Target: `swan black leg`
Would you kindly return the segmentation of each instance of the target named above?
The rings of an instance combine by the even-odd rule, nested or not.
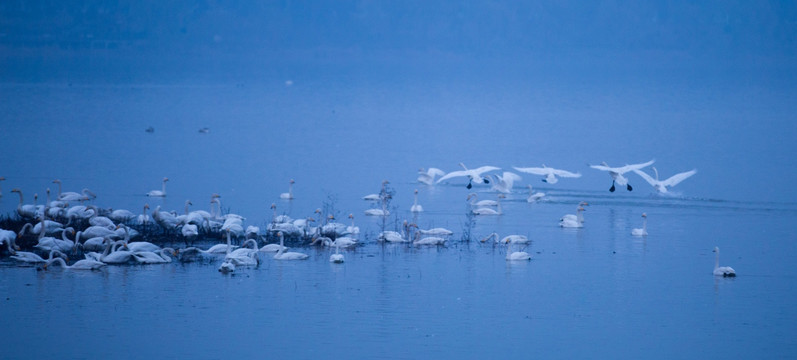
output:
[[[627,189],[628,191],[632,191],[633,189],[631,185],[629,184],[627,184]]]
[[[609,190],[610,192],[614,192],[616,190],[615,186],[615,182],[613,181],[612,185]]]
[[[472,188],[472,184],[470,181],[466,187],[467,189],[471,189]]]
[[[486,178],[483,179],[483,180],[485,184],[489,184],[490,183],[488,179]]]

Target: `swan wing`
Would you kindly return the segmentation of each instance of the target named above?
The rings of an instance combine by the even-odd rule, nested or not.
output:
[[[575,173],[564,170],[556,169],[551,169],[553,174],[560,177],[567,177],[576,178],[581,177],[581,173]]]
[[[546,175],[550,172],[550,168],[529,167],[525,168],[513,167],[516,171],[537,175]]]
[[[483,166],[476,169],[471,169],[470,171],[477,174],[481,174],[486,172],[500,170],[500,168],[499,167],[489,166]]]
[[[590,165],[590,167],[598,170],[605,171],[614,171],[618,170],[616,168],[612,168],[608,166],[604,165]]]
[[[633,172],[634,172],[641,177],[647,182],[651,185],[654,186],[656,185],[657,181],[650,176],[644,172],[640,170],[634,169]]]
[[[509,184],[513,183],[515,181],[519,181],[523,179],[518,175],[514,173],[508,171],[503,173],[503,180]]]
[[[663,185],[672,187],[695,174],[698,170],[694,169],[693,170],[677,174],[671,177],[666,180],[662,181]]]
[[[437,183],[456,177],[467,176],[469,176],[469,171],[462,170],[460,171],[452,171],[438,179],[436,182]]]
[[[621,174],[634,170],[638,170],[651,165],[656,161],[652,160],[645,163],[636,164],[630,165],[626,165],[622,167],[614,169],[614,170],[620,174]]]

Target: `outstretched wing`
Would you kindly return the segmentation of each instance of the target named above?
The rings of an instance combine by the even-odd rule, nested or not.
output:
[[[525,168],[513,167],[516,171],[537,175],[546,175],[551,172],[549,168],[529,167]]]
[[[443,176],[436,181],[436,183],[439,183],[446,180],[456,177],[464,176],[468,176],[470,172],[466,171],[462,170],[463,171],[453,171]]]
[[[634,169],[633,171],[641,177],[652,186],[655,186],[657,182],[657,181],[647,174],[640,170]]]
[[[603,171],[616,171],[617,169],[609,167],[610,166],[600,165],[590,165],[591,168],[597,169]]]
[[[489,166],[483,166],[476,169],[469,170],[479,175],[485,172],[500,170],[500,168],[499,167]]]
[[[623,174],[630,171],[634,170],[638,170],[651,165],[655,162],[655,160],[651,160],[651,161],[645,163],[629,165],[626,165],[620,168],[615,169],[616,173]]]
[[[552,169],[554,175],[561,177],[569,177],[576,178],[581,177],[581,173],[573,173],[568,171],[556,169]]]
[[[666,186],[671,186],[669,187],[675,186],[679,183],[695,174],[697,172],[695,168],[693,170],[677,174],[671,177],[666,180],[662,181],[662,184]]]

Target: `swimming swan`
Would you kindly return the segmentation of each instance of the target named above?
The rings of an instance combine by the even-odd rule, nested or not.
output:
[[[647,236],[648,234],[646,230],[647,218],[646,212],[641,215],[643,219],[643,223],[642,228],[633,228],[631,234],[634,236]]]
[[[735,270],[728,266],[719,267],[719,248],[715,247],[713,251],[716,255],[715,266],[713,271],[713,275],[717,276],[730,277],[735,277],[736,275]]]
[[[280,239],[280,245],[281,247],[279,251],[274,255],[274,259],[279,260],[304,260],[310,257],[309,255],[301,253],[295,252],[284,252],[283,247],[284,249],[284,240],[282,232],[278,232],[277,236],[278,235]]]
[[[418,204],[418,191],[416,188],[414,191],[414,202],[412,206],[411,207],[410,211],[414,213],[421,212],[423,212],[423,208],[422,206]]]
[[[512,246],[513,242],[508,238],[506,238],[502,241],[507,244],[508,244],[506,260],[509,261],[522,261],[531,260],[531,256],[526,252],[522,251],[512,252]]]
[[[290,179],[289,184],[289,191],[286,193],[281,193],[280,196],[281,199],[290,200],[294,199],[293,193],[292,190],[293,184],[295,183],[294,179]]]
[[[166,195],[166,184],[169,180],[168,178],[164,177],[162,181],[162,190],[153,190],[148,192],[146,196],[153,197],[165,197]]]

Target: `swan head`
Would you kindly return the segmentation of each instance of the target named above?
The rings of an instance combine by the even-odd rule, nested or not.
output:
[[[348,216],[349,219],[353,219],[354,217],[353,213],[350,213]]]
[[[56,179],[51,182],[53,183],[60,184],[61,182],[61,180],[60,179]]]
[[[6,178],[1,176],[0,177],[0,181],[2,181],[6,180]]]
[[[586,211],[586,209],[582,207],[580,207],[576,210],[580,212]]]
[[[295,180],[294,179],[290,179],[289,183],[292,184],[296,183],[295,182]]]
[[[712,251],[712,252],[719,253],[719,248],[715,246],[715,247]]]
[[[647,216],[646,213],[643,213],[641,216],[644,218],[648,217]]]
[[[21,190],[19,188],[15,188],[10,191],[13,193],[21,193]]]
[[[418,194],[418,190],[416,188],[414,191],[414,194],[418,195],[416,194]]]
[[[271,209],[276,209],[276,204],[274,203],[273,202],[270,206]]]
[[[144,207],[146,209],[150,209],[150,206],[147,204],[145,204]]]
[[[318,208],[313,212],[316,213],[321,214],[322,212],[320,208]]]
[[[165,182],[169,181],[169,178],[165,177],[163,178],[163,182]]]

